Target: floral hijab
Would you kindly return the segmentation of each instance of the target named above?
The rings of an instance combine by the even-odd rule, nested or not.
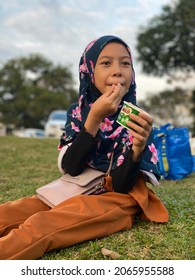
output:
[[[86,48],[80,60],[79,69],[80,86],[79,91],[79,97],[78,102],[74,104],[68,109],[67,116],[67,121],[65,125],[65,130],[61,138],[59,149],[68,143],[72,142],[84,126],[85,121],[92,105],[101,94],[94,85],[94,71],[97,60],[100,53],[107,43],[116,42],[123,44],[126,48],[131,58],[130,50],[127,44],[119,38],[115,36],[107,35],[91,42]],[[133,138],[129,130],[119,125],[116,121],[124,100],[125,101],[131,102],[136,105],[136,88],[134,70],[133,72],[132,80],[128,91],[121,101],[121,102],[116,113],[102,120],[97,137],[98,141],[96,149],[90,157],[88,164],[96,168],[105,172],[108,168],[112,151],[114,152],[113,163],[113,169],[120,165],[123,161],[128,151],[132,145]],[[142,155],[141,169],[153,173],[159,180],[159,174],[157,166],[158,159],[157,158],[157,152],[154,145],[152,134],[151,134],[145,149]]]

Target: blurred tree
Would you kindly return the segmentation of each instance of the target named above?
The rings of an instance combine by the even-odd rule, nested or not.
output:
[[[195,58],[195,17],[194,0],[177,0],[169,6],[167,5],[163,7],[161,15],[155,17],[150,21],[148,26],[141,29],[142,31],[138,34],[137,43],[138,59],[141,63],[143,71],[149,74],[153,74],[157,76],[168,75],[169,77],[169,82],[181,80],[186,83],[187,79],[194,76]],[[168,95],[172,92],[167,93],[163,92],[160,96],[167,99],[164,101],[168,106],[168,99],[171,103],[173,113],[174,109],[178,103],[177,94],[173,93],[173,101],[172,103]],[[194,109],[190,111],[190,107],[188,105],[189,111],[193,114],[191,118],[195,119],[195,113]],[[192,109],[195,107],[195,100],[192,98],[193,94],[191,96]],[[160,109],[165,111],[164,118],[167,112],[165,105]],[[155,97],[154,96],[150,102],[154,102]],[[195,121],[192,130],[195,131]],[[171,116],[171,106],[169,112]],[[160,101],[157,96],[158,102]]]
[[[149,22],[149,26],[141,29],[142,31],[138,34],[137,41],[138,60],[142,62],[143,71],[147,73],[151,73],[155,75],[172,74],[177,70],[181,70],[184,72],[194,71],[195,61],[195,17],[194,0],[178,0],[174,6],[164,6],[161,15],[155,17]]]
[[[183,126],[188,125],[190,128],[192,121],[190,117],[189,110],[191,108],[191,98],[190,94],[183,90],[179,88],[174,89],[176,90],[167,90],[162,92],[157,95],[152,95],[148,98],[144,100],[139,101],[139,106],[153,116],[154,121],[154,125],[163,125],[166,123],[171,123],[175,126]]]
[[[74,84],[71,72],[67,67],[55,66],[43,56],[36,54],[28,57],[9,60],[0,70],[0,120],[6,124],[13,124],[17,127],[34,127],[38,128],[42,126],[42,121],[46,120],[51,111],[57,109],[67,109],[71,104],[77,100],[78,96],[74,88]]]

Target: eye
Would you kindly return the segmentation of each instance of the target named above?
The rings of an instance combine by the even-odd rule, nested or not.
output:
[[[131,65],[130,61],[122,61],[121,64],[125,66],[131,66]]]
[[[108,66],[112,63],[110,61],[106,60],[104,61],[102,61],[101,64],[107,66]]]

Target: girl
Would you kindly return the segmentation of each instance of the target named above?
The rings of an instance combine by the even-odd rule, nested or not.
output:
[[[132,115],[132,119],[137,123],[129,122],[131,129],[129,130],[119,125],[116,120],[124,100],[136,104],[136,87],[132,60],[129,48],[124,41],[115,36],[104,36],[88,44],[81,58],[79,68],[80,76],[79,102],[72,105],[68,111],[68,119],[60,142],[58,164],[62,173],[67,172],[74,176],[80,174],[87,164],[106,173],[113,153],[113,160],[109,188],[105,185],[108,191],[100,194],[87,195],[79,195],[67,200],[56,206],[52,209],[35,196],[5,203],[0,206],[0,259],[39,259],[43,254],[52,250],[66,247],[84,241],[106,236],[115,232],[132,228],[135,216],[148,220],[158,222],[168,222],[168,213],[163,204],[146,184],[146,180],[156,185],[159,179],[157,155],[152,136],[152,117],[142,110],[139,116]]]

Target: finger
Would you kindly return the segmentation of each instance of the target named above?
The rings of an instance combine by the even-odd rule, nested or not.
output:
[[[153,118],[147,113],[145,111],[141,111],[139,115],[139,117],[143,119],[151,126],[152,126],[153,122]]]
[[[149,127],[149,125],[147,130],[138,124],[131,121],[129,121],[128,123],[127,121],[128,128],[129,126],[131,133],[132,131],[132,135],[136,137],[138,139],[140,139],[140,142],[143,138],[147,138],[150,131]]]
[[[130,131],[133,137],[133,141],[135,144],[135,141],[140,143],[141,144],[145,143],[147,139],[147,136],[141,134],[132,129],[130,129]]]
[[[121,96],[119,97],[123,97],[123,92],[124,90],[121,84],[119,82],[115,87],[115,92],[119,95]]]
[[[105,94],[103,95],[108,97],[112,95],[114,91],[116,86],[113,84],[109,89],[108,91],[104,93]]]
[[[147,130],[151,130],[152,124],[153,124],[153,120],[150,115],[149,115],[145,113],[141,113],[137,116],[138,115],[131,114],[131,116],[130,116],[133,121],[134,121],[142,127],[146,129]]]
[[[112,100],[118,102],[116,103],[120,103],[120,102],[123,96],[122,94],[122,90],[123,90],[121,85],[120,84],[116,85],[118,86],[114,85],[115,86],[114,91],[110,94],[110,98],[112,98]]]

